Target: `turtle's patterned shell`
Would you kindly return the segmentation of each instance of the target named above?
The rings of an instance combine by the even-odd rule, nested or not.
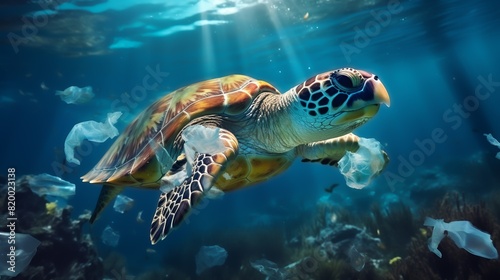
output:
[[[241,75],[232,75],[193,84],[177,90],[163,97],[154,103],[139,115],[124,131],[94,168],[81,178],[85,182],[129,186],[147,186],[148,182],[154,188],[162,175],[161,166],[156,159],[155,152],[160,145],[170,150],[176,136],[186,124],[198,117],[211,114],[226,115],[237,115],[245,111],[257,95],[264,91],[279,93],[271,84]]]

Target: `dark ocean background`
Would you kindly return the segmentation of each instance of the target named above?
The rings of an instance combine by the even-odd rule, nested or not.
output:
[[[84,232],[90,234],[102,259],[116,253],[126,260],[126,272],[137,277],[147,271],[167,269],[170,265],[196,280],[194,256],[201,245],[223,245],[231,237],[235,243],[265,229],[269,234],[255,234],[264,244],[270,240],[290,240],[314,218],[320,198],[330,194],[324,190],[336,182],[340,185],[332,191],[331,203],[358,217],[369,215],[373,204],[383,205],[400,200],[416,214],[436,199],[430,191],[417,199],[410,194],[413,187],[421,188],[423,183],[439,185],[439,180],[454,182],[445,186],[450,191],[456,190],[472,201],[488,200],[498,190],[499,162],[495,157],[499,149],[489,143],[483,133],[490,133],[500,140],[500,28],[500,5],[495,1],[461,1],[425,0],[403,1],[283,1],[184,1],[82,0],[78,1],[3,1],[0,5],[0,174],[6,176],[8,168],[15,167],[17,177],[30,174],[49,173],[76,184],[76,195],[68,200],[74,217],[93,209],[101,186],[81,182],[79,178],[94,166],[115,140],[87,145],[90,149],[79,166],[71,165],[62,172],[64,139],[76,123],[91,120],[102,122],[108,113],[120,110],[124,113],[116,125],[120,133],[134,117],[156,99],[180,87],[199,81],[236,73],[247,75],[270,82],[283,92],[317,73],[344,67],[363,69],[378,75],[391,96],[391,108],[383,107],[375,118],[354,132],[360,136],[380,140],[391,159],[389,166],[370,186],[362,190],[349,189],[336,168],[297,160],[286,172],[261,184],[227,194],[220,200],[213,200],[163,241],[152,247],[149,240],[150,220],[155,210],[159,192],[129,188],[123,194],[135,199],[135,206],[123,215],[108,207],[95,224],[84,226]],[[130,93],[150,72],[149,68],[162,72],[156,87],[130,107],[119,101],[123,93]],[[71,86],[92,86],[95,96],[89,103],[78,105],[65,104],[54,92]],[[229,260],[243,260],[247,251],[229,250],[226,246],[232,279],[238,279],[238,267],[248,267],[248,262],[234,263]],[[117,248],[101,243],[101,233],[108,224],[121,235]],[[423,153],[418,143],[431,138],[436,129],[444,133],[446,141],[435,144],[431,152]],[[253,250],[249,258],[266,258],[283,266],[264,246]],[[482,100],[474,99],[477,87],[486,97]],[[145,223],[136,223],[136,215],[142,210]],[[456,112],[457,106],[463,106],[466,114]],[[376,19],[382,12],[391,18]],[[410,162],[410,171],[404,168],[405,162]],[[113,274],[108,271],[105,276],[114,280]],[[483,85],[487,80],[494,81],[488,86]],[[214,275],[212,279],[227,279]]]

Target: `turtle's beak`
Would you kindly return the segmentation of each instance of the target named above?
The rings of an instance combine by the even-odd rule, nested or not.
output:
[[[390,98],[388,93],[385,87],[382,83],[378,78],[374,79],[371,79],[367,82],[366,87],[371,87],[371,90],[373,90],[374,98],[373,102],[377,104],[384,104],[388,107],[390,107]]]

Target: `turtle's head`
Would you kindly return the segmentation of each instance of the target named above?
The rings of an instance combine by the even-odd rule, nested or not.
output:
[[[385,104],[389,107],[390,101],[388,93],[384,86],[376,75],[360,70],[349,68],[340,69],[319,74],[310,78],[304,82],[291,89],[291,93],[296,94],[295,111],[298,116],[294,116],[294,122],[298,129],[309,135],[305,140],[317,141],[323,139],[327,139],[340,136],[350,132],[359,126],[365,123],[377,113],[381,104]]]

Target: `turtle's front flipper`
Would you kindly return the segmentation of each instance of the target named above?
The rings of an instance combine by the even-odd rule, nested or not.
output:
[[[355,152],[359,147],[358,140],[359,142],[359,137],[352,133],[350,133],[343,136],[322,141],[310,143],[298,146],[296,149],[297,155],[303,157],[302,162],[319,162],[323,164],[336,165],[339,160],[345,155],[346,151]]]
[[[162,193],[159,199],[157,208],[151,224],[150,237],[152,244],[157,243],[160,239],[164,239],[172,229],[179,225],[189,212],[212,186],[217,178],[226,167],[226,163],[234,157],[238,150],[238,141],[232,133],[224,129],[216,128],[207,128],[200,125],[186,128],[182,135],[186,143],[184,147],[187,157],[187,163],[190,167],[189,175],[181,184],[166,194]]]
[[[303,157],[302,162],[318,162],[322,164],[337,166],[338,161],[346,154],[347,151],[355,153],[359,147],[359,142],[360,138],[352,133],[350,133],[343,136],[322,141],[310,143],[298,146],[296,150],[297,155]],[[386,167],[389,161],[389,158],[385,151],[382,151],[385,163],[382,171]]]

